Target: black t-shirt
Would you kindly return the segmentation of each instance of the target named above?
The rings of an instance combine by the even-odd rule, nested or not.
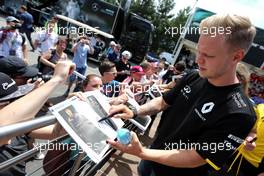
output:
[[[18,136],[11,139],[11,143],[0,147],[0,163],[1,163],[8,160],[25,152],[28,151],[28,140],[29,138],[25,135],[21,136]],[[0,175],[3,176],[24,176],[26,175],[25,168],[25,162],[23,162],[21,163],[11,167],[6,170],[2,171],[0,171]]]
[[[188,176],[197,175],[205,176],[208,169],[212,168],[216,169],[221,167],[233,153],[237,147],[241,144],[253,126],[255,121],[255,113],[249,100],[243,92],[242,86],[239,84],[230,85],[230,86],[217,87],[211,84],[205,79],[201,78],[197,72],[186,75],[171,91],[164,94],[163,97],[164,101],[171,106],[170,110],[166,112],[166,118],[160,127],[158,135],[150,148],[167,150],[176,149],[189,149],[193,148],[209,163],[204,166],[192,169],[182,169],[169,167],[153,162],[153,170],[156,175],[177,176]]]
[[[130,65],[129,63],[125,64],[126,63],[122,62],[122,60],[117,61],[119,62],[115,62],[116,67],[117,71],[118,72],[125,71],[129,71],[130,69]],[[115,79],[116,80],[120,82],[121,82],[126,79],[128,75],[126,74],[118,74]]]

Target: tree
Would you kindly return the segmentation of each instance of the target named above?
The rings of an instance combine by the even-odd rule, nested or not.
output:
[[[130,10],[131,11],[134,13],[135,13],[141,16],[146,19],[150,20],[151,21],[153,20],[156,13],[156,8],[154,4],[154,0],[134,0],[132,3]]]
[[[179,11],[175,17],[175,15],[171,13],[175,5],[175,4],[174,0],[159,0],[157,6],[155,6],[155,0],[133,0],[130,8],[130,12],[136,13],[146,19],[147,19],[153,23],[154,27],[153,43],[151,47],[151,50],[156,52],[158,53],[162,51],[165,51],[172,52],[178,39],[180,35],[180,33],[174,36],[172,36],[167,33],[166,34],[166,29],[173,27],[179,28],[181,24],[183,27],[190,13],[191,9],[192,8],[188,7]],[[106,1],[116,5],[118,5],[118,0],[106,0]]]
[[[166,28],[166,27],[170,27],[170,22],[171,18],[175,15],[171,14],[170,13],[173,8],[174,8],[175,4],[174,0],[159,0],[159,4],[157,8],[157,14],[156,12],[155,17],[152,21],[155,27],[154,38],[153,43],[151,49],[159,53],[162,50],[166,50],[167,52],[168,45],[172,44],[171,43],[170,40],[170,36],[165,34]]]

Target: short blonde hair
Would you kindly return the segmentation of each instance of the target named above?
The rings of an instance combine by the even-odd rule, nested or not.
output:
[[[227,15],[221,15],[218,14],[211,16],[203,20],[202,21],[200,25],[200,29],[204,29],[205,28],[209,29],[213,28],[216,30],[217,28],[217,34],[221,34],[218,28],[221,28],[225,31],[222,33],[225,37],[225,41],[233,48],[244,49],[245,53],[246,54],[250,47],[256,34],[256,30],[254,26],[252,24],[249,18],[247,17],[235,15],[225,14]]]

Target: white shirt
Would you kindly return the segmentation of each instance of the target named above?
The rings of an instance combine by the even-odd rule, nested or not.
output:
[[[10,31],[8,32],[6,37],[0,45],[0,56],[2,56],[6,57],[10,56],[10,51],[13,50],[15,55],[13,55],[22,59],[24,59],[22,48],[23,39],[20,33],[16,31]],[[0,40],[2,37],[3,31],[0,31]],[[26,41],[25,40],[24,45],[26,45]]]
[[[58,36],[57,34],[53,32],[49,34],[45,31],[47,30],[42,30],[44,31],[41,31],[37,33],[37,37],[36,40],[38,40],[40,44],[39,49],[40,47],[40,52],[43,53],[47,52],[48,50],[53,49],[55,44],[56,44],[58,40]]]

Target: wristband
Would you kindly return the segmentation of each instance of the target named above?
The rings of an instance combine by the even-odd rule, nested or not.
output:
[[[132,119],[136,118],[138,114],[138,112],[137,108],[129,103],[127,103],[128,108],[133,112],[133,116]]]

